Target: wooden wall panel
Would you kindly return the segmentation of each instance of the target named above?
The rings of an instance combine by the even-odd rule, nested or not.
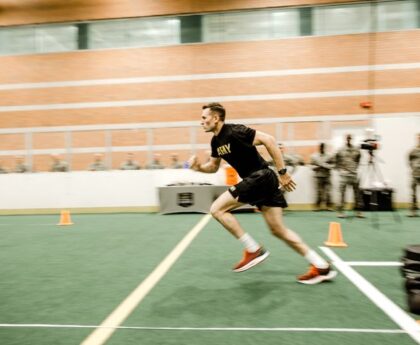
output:
[[[134,1],[130,0],[69,0],[65,1],[59,0],[36,1],[26,0],[2,0],[0,4],[0,25],[20,25],[25,24],[91,20],[148,16],[182,14],[257,8],[291,6],[310,5],[334,3],[340,2],[343,3],[353,2],[354,0],[245,0],[231,0],[227,1],[213,0],[138,0]]]
[[[370,78],[368,72],[353,72],[326,74],[297,75],[276,77],[263,77],[189,81],[109,85],[86,86],[34,89],[12,90],[0,90],[0,106],[35,105],[41,105],[70,103],[145,100],[229,96],[289,93],[324,92],[332,91],[365,90],[369,88],[369,83],[372,77],[377,89],[390,88],[411,88],[420,86],[420,73],[415,73],[411,70],[388,70],[384,71],[370,72]]]
[[[60,132],[56,133],[35,133],[33,134],[32,143],[33,149],[48,149],[61,148],[65,147],[66,143],[65,138],[65,133],[63,132]]]
[[[81,110],[53,110],[7,113],[1,115],[0,128],[53,126],[135,123],[185,121],[200,121],[201,103],[195,104],[166,105],[138,107],[104,108]],[[228,112],[228,119],[240,119],[264,117],[271,118],[301,116],[362,114],[366,111],[360,108],[360,102],[365,101],[370,97],[360,96],[351,97],[313,98],[304,99],[232,102],[223,102]],[[409,95],[379,95],[374,97],[375,113],[419,112],[419,93]]]
[[[144,130],[115,130],[117,131],[112,131],[112,146],[132,146],[147,145],[147,132]]]
[[[312,68],[366,65],[370,64],[369,51],[369,35],[362,35],[312,37],[255,42],[244,42],[186,45],[167,47],[80,51],[74,52],[36,55],[0,56],[0,83],[23,83],[69,81],[115,78],[185,75],[191,74],[260,71],[284,69]],[[375,64],[419,62],[420,58],[420,49],[413,42],[420,40],[420,30],[402,32],[376,34]]]
[[[23,134],[2,134],[0,137],[0,150],[20,150],[25,148],[25,139]]]

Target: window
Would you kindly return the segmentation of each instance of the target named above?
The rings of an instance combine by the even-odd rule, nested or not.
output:
[[[35,36],[35,31],[33,27],[19,27],[15,28],[10,28],[0,29],[0,53],[6,55],[23,54],[27,54],[32,53],[36,51]]]
[[[78,31],[76,25],[45,25],[0,29],[0,53],[5,55],[22,54],[27,54],[41,52],[46,52],[69,51],[77,49],[77,37]]]
[[[107,48],[130,47],[155,46],[169,45],[176,44],[180,44],[180,19],[173,17],[166,18],[154,18],[127,20],[121,20],[94,22],[89,25],[89,48]]]
[[[210,42],[237,41],[250,40],[260,40],[294,36],[299,35],[300,26],[299,25],[299,13],[296,8],[291,10],[263,10],[229,13],[210,14],[203,16],[203,42]]]
[[[377,5],[377,31],[404,30],[417,28],[417,19],[418,15],[417,10],[417,0],[405,0],[403,1],[394,1],[379,3]]]
[[[313,35],[338,35],[358,33],[366,33],[371,31],[371,10],[369,2],[364,4],[341,5],[331,6],[325,6],[315,7],[313,13],[314,17],[313,20]]]
[[[289,37],[298,36],[300,35],[300,15],[298,9],[293,9],[289,10],[275,10],[271,13],[273,20],[273,38]]]
[[[420,27],[420,0],[386,0],[382,1],[362,1],[357,3],[298,7],[294,8],[274,8],[176,16],[167,16],[106,20],[78,23],[34,25],[0,28],[0,55],[31,54],[49,52],[71,51],[81,49],[94,49],[177,45],[186,43],[266,40],[309,35],[342,35],[373,32],[374,31],[410,30]]]
[[[76,25],[57,26],[41,26],[35,27],[36,44],[36,48],[37,52],[53,52],[66,51],[77,50],[78,46],[77,39],[78,33],[78,29]]]

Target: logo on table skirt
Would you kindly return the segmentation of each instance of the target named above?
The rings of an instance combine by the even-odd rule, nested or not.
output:
[[[194,194],[189,192],[184,192],[186,193],[178,193],[177,196],[177,204],[182,207],[189,207],[193,205],[194,203]]]

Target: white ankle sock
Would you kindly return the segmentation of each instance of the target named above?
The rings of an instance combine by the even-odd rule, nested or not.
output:
[[[323,269],[328,267],[329,266],[327,262],[319,255],[313,250],[311,248],[304,257],[306,258],[308,262],[312,264],[318,268]]]
[[[247,233],[246,233],[241,237],[239,239],[242,243],[247,251],[253,253],[257,251],[260,247],[260,245]]]

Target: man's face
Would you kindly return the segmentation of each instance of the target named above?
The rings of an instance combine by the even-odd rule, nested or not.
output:
[[[201,124],[205,132],[214,132],[216,128],[216,126],[218,122],[218,118],[217,114],[211,112],[211,109],[207,108],[202,111],[201,120]]]
[[[352,136],[350,135],[346,135],[346,142],[348,146],[350,146],[352,141]]]

